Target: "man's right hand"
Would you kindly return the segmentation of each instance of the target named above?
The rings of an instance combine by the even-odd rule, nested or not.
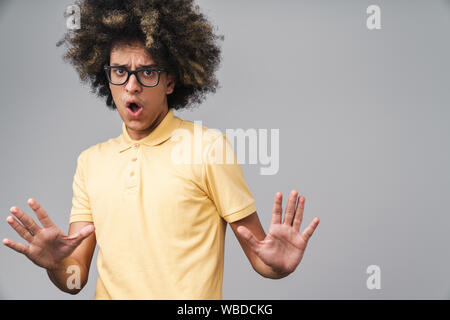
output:
[[[84,227],[79,231],[69,236],[65,234],[55,225],[46,212],[35,199],[28,199],[28,205],[32,208],[42,225],[42,228],[30,217],[17,207],[13,207],[9,210],[19,221],[16,220],[13,216],[9,216],[6,220],[17,233],[25,240],[29,243],[28,245],[7,239],[3,239],[3,244],[18,252],[23,254],[29,258],[35,264],[48,270],[56,269],[63,260],[67,257],[79,246],[82,241],[94,232],[94,226],[90,224]]]

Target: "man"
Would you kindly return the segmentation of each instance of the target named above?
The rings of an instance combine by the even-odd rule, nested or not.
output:
[[[123,121],[121,136],[83,150],[79,157],[73,184],[73,199],[68,236],[62,232],[36,200],[29,198],[28,203],[41,223],[42,227],[20,209],[13,206],[7,221],[29,245],[4,239],[3,244],[25,255],[34,263],[46,269],[51,281],[63,291],[75,294],[86,284],[95,246],[99,247],[97,266],[99,275],[95,299],[221,299],[225,232],[228,221],[255,271],[267,278],[279,279],[293,272],[301,261],[308,242],[319,222],[317,217],[300,233],[305,200],[296,190],[291,191],[283,220],[281,192],[275,195],[271,224],[267,236],[259,221],[253,197],[244,180],[241,168],[236,162],[226,164],[209,161],[180,163],[174,160],[174,150],[181,143],[173,138],[181,131],[193,138],[197,129],[193,123],[174,116],[173,111],[199,101],[205,92],[213,92],[217,84],[214,75],[220,58],[211,27],[190,1],[85,1],[80,3],[84,29],[65,38],[72,46],[66,56],[78,69],[82,79],[89,79],[99,95],[107,96],[107,105],[118,111]],[[212,159],[224,146],[230,151],[229,142],[224,134],[212,132],[202,125],[200,144],[187,147],[203,160]],[[67,281],[73,268],[80,270],[80,288],[67,287]]]

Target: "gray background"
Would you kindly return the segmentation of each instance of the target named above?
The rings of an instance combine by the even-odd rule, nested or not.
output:
[[[281,191],[285,197],[295,187],[307,198],[304,225],[319,215],[321,221],[296,272],[283,280],[264,279],[252,269],[229,227],[227,232],[223,297],[227,299],[450,299],[449,213],[448,194],[450,190],[449,61],[450,2],[442,0],[424,1],[235,1],[203,0],[197,2],[225,38],[223,45],[223,62],[218,73],[222,88],[193,111],[176,112],[182,119],[203,121],[203,125],[222,130],[229,128],[280,129],[280,171],[272,176],[259,175],[260,165],[243,165],[245,177],[254,196],[261,221],[267,232],[275,192]],[[81,85],[73,68],[62,61],[63,49],[54,46],[65,31],[64,10],[72,1],[19,1],[0,1],[0,95],[1,99],[0,138],[1,211],[0,238],[20,239],[4,220],[11,206],[16,205],[32,214],[25,200],[35,197],[63,230],[67,232],[72,193],[72,181],[78,155],[85,148],[121,134],[121,117],[106,108],[103,101],[92,95],[88,87]],[[45,271],[1,244],[0,249],[0,299],[92,299],[97,275],[94,259],[88,285],[78,296],[61,293],[49,280]],[[366,27],[366,9],[371,3],[381,6],[382,30],[369,31]],[[373,264],[381,267],[381,290],[368,290],[366,268]]]

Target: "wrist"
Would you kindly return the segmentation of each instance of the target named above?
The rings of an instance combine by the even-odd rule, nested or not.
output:
[[[45,268],[48,272],[53,272],[51,273],[57,272],[62,270],[65,271],[66,267],[68,263],[67,263],[69,258],[67,257],[57,262],[56,262],[52,265]]]
[[[75,259],[71,257],[67,257],[58,263],[53,267],[46,269],[49,277],[52,282],[61,290],[68,293],[72,294],[76,294],[81,291],[85,284],[87,280],[87,276],[85,268]]]
[[[280,279],[285,277],[288,276],[291,272],[280,270],[275,269],[270,266],[266,264],[260,259],[258,258],[253,266],[254,270],[262,276],[266,278],[273,279]]]

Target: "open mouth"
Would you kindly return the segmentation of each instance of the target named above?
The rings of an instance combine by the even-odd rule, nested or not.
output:
[[[142,107],[138,105],[135,103],[130,103],[127,107],[128,110],[130,114],[134,116],[138,116],[142,111]]]

